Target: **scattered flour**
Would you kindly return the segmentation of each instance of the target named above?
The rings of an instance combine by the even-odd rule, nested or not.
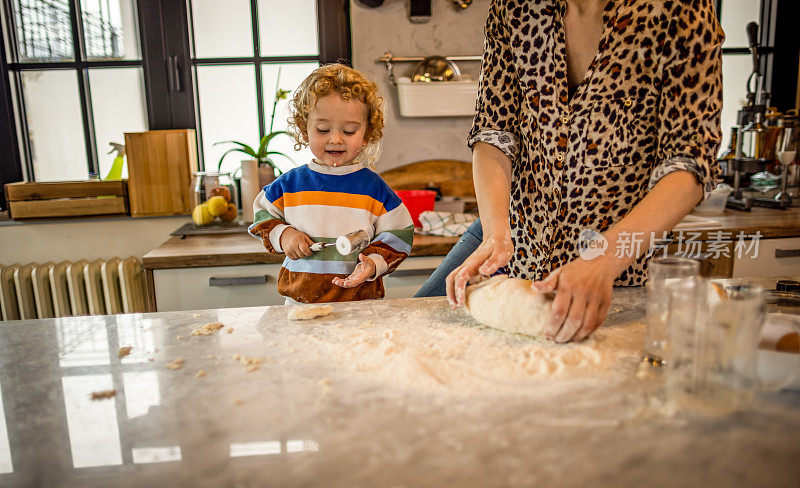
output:
[[[332,362],[335,368],[347,376],[356,370],[365,379],[378,381],[393,387],[420,389],[447,389],[462,392],[502,388],[520,388],[551,379],[598,377],[617,370],[624,374],[619,362],[626,361],[636,365],[645,325],[638,323],[623,327],[601,328],[590,338],[580,343],[559,344],[514,334],[510,334],[477,325],[468,317],[455,321],[451,317],[458,312],[447,311],[451,319],[436,321],[436,313],[410,312],[402,321],[385,322],[377,325],[371,321],[347,322],[304,329],[304,333],[290,335],[285,343],[288,351],[299,352],[293,361],[312,363],[318,361]]]

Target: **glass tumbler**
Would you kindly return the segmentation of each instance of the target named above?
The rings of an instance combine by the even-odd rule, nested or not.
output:
[[[679,310],[678,305],[673,303],[669,292],[670,288],[681,287],[685,280],[699,277],[699,261],[691,259],[678,257],[661,257],[652,259],[649,264],[649,274],[647,286],[647,324],[643,349],[642,361],[654,366],[662,366],[666,361],[666,350],[669,338],[669,325],[672,314]]]
[[[711,413],[725,413],[742,410],[751,406],[756,395],[760,392],[780,389],[792,382],[797,375],[800,358],[795,358],[793,367],[768,375],[759,369],[764,365],[764,357],[758,348],[760,331],[765,320],[766,312],[764,291],[761,286],[747,281],[739,281],[728,287],[727,296],[715,301],[709,300],[709,306],[698,309],[703,317],[696,316],[694,329],[685,326],[678,321],[673,321],[670,328],[671,342],[667,372],[667,394],[676,407]],[[800,333],[800,327],[797,321],[785,321],[784,326]]]

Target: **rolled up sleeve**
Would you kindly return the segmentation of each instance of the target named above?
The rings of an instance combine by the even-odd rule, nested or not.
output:
[[[720,170],[716,157],[722,137],[720,126],[720,117],[722,106],[722,71],[721,47],[724,40],[724,34],[717,20],[710,0],[687,0],[675,3],[676,11],[669,28],[672,38],[665,48],[665,60],[662,79],[663,86],[659,107],[658,147],[656,164],[649,183],[651,189],[665,176],[675,171],[687,171],[695,175],[702,186],[705,199],[719,182]]]
[[[485,26],[484,52],[482,62],[474,121],[467,140],[468,145],[471,149],[476,142],[484,142],[495,146],[506,154],[513,162],[517,159],[519,139],[520,86],[516,70],[515,59],[510,43],[509,29],[505,21],[504,2],[500,0],[492,0]]]

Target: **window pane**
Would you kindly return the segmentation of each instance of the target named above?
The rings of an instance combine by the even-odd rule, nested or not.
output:
[[[230,147],[226,145],[214,146],[217,142],[233,140],[252,146],[258,144],[258,119],[254,67],[250,65],[240,66],[201,66],[197,67],[198,103],[201,125],[205,169],[216,170],[221,155]],[[225,158],[222,170],[233,172],[239,166],[242,159],[248,159],[244,154],[233,153]]]
[[[143,85],[142,68],[114,68],[112,69],[89,69],[92,105],[95,127],[97,151],[99,161],[100,177],[106,177],[117,153],[107,154],[111,149],[110,142],[125,144],[124,132],[141,132],[147,130],[146,112]],[[127,178],[127,165],[125,165],[122,177]]]
[[[196,58],[222,57],[250,57],[254,56],[253,47],[251,12],[249,0],[191,0],[195,55]]]
[[[746,102],[746,82],[752,70],[752,58],[748,55],[723,55],[723,108],[721,118],[721,125],[723,133],[723,137],[721,149],[725,149],[729,143],[731,128],[736,124],[738,111]]]
[[[30,61],[61,61],[73,59],[72,31],[70,22],[68,0],[14,0],[14,21],[16,29],[19,57],[21,62]]]
[[[261,56],[296,55],[318,55],[318,42],[316,0],[258,0],[258,15]]]
[[[29,135],[31,143],[35,180],[42,181],[85,179],[89,176],[86,154],[76,72],[72,70],[53,70],[51,71],[26,71],[22,73],[25,106]]]
[[[136,0],[81,0],[81,7],[83,19],[84,38],[87,58],[92,59],[140,59],[139,38],[136,14]]]
[[[290,116],[289,103],[294,91],[299,85],[320,63],[298,63],[268,64],[262,65],[262,74],[266,121],[267,132],[269,132],[277,88],[292,91],[286,100],[279,100],[275,108],[275,113],[272,131],[284,130],[287,126],[287,120]],[[290,137],[282,135],[271,140],[269,151],[278,151],[290,157],[293,161],[277,155],[272,158],[281,170],[286,171],[296,166],[303,165],[310,161],[313,156],[309,149],[305,148],[298,152],[294,151],[294,140]],[[278,73],[280,69],[280,80],[278,83]]]
[[[722,47],[749,47],[745,28],[747,24],[752,21],[759,22],[760,4],[760,0],[723,0],[721,8],[721,25],[726,35],[726,39]]]

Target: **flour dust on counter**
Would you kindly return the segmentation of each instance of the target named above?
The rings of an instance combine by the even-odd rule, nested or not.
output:
[[[444,299],[421,299],[403,303],[404,310],[398,314],[399,303],[391,300],[354,303],[341,308],[329,319],[288,326],[288,330],[282,331],[284,344],[296,352],[292,361],[310,364],[322,363],[321,368],[336,371],[350,382],[354,379],[376,387],[406,393],[415,391],[460,394],[473,394],[481,391],[524,390],[533,384],[555,380],[595,378],[612,370],[634,373],[645,327],[640,323],[621,327],[602,328],[590,338],[580,343],[558,344],[521,335],[507,333],[480,325],[462,310],[451,310]],[[267,317],[279,311],[268,310]],[[265,317],[262,323],[275,323]]]

